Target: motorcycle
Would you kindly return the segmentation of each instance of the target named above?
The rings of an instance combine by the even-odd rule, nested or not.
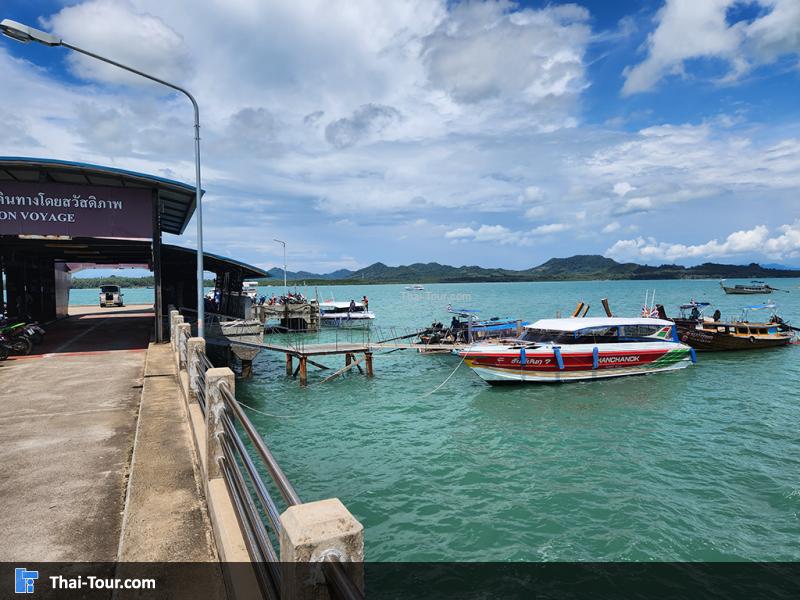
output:
[[[12,348],[6,337],[0,334],[0,361],[6,360],[12,352]]]
[[[20,321],[14,322],[8,319],[3,319],[0,322],[0,334],[4,335],[8,339],[10,343],[17,343],[17,353],[28,354],[30,350],[25,351],[26,346],[30,345],[31,349],[35,345],[42,343],[44,339],[45,330],[34,321],[27,319]],[[26,338],[30,343],[20,340],[18,338]]]
[[[30,354],[33,349],[34,344],[40,344],[44,339],[44,330],[35,323],[18,322],[11,325],[0,326],[0,335],[4,336],[6,340],[6,344],[9,345],[12,353],[23,355]]]

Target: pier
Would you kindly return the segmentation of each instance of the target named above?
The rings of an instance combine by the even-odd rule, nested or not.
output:
[[[4,401],[0,406],[0,448],[2,455],[0,528],[4,533],[4,543],[0,548],[0,562],[21,560],[73,562],[159,561],[214,562],[219,561],[204,500],[195,475],[189,427],[184,415],[167,346],[151,344],[152,307],[130,306],[121,308],[73,307],[73,316],[48,327],[47,338],[36,354],[10,359],[0,364]],[[216,583],[183,581],[180,585],[210,598],[225,597],[218,577]]]
[[[354,561],[346,568],[330,564],[312,587],[330,586],[329,598],[361,598],[363,583],[353,565],[363,560],[363,528],[336,498],[304,503],[235,399],[235,380],[229,368],[213,368],[204,352],[204,340],[189,337],[189,324],[178,317],[170,325],[171,344],[151,343],[153,309],[147,305],[115,308],[73,307],[73,316],[48,326],[47,338],[36,354],[0,362],[0,375],[6,392],[0,410],[0,497],[3,501],[0,523],[5,538],[0,553],[0,562],[39,561],[90,563],[82,569],[93,575],[91,563],[108,563],[117,575],[140,576],[129,563],[152,563],[147,574],[159,578],[159,592],[168,598],[262,598],[278,593],[285,598],[311,598],[306,570],[296,568],[294,576],[268,566],[269,561],[309,562],[309,551],[324,552],[330,543],[352,549],[343,560]],[[279,504],[270,498],[260,472],[272,473],[283,496]],[[221,574],[228,564],[249,565],[232,580]],[[248,452],[233,423],[244,429],[257,453]],[[168,566],[177,562],[205,565],[179,572]],[[267,513],[257,513],[254,502],[262,503]],[[255,497],[244,484],[245,479],[255,486]],[[280,543],[273,549],[268,540],[272,534]],[[253,465],[264,460],[261,472]]]
[[[0,158],[0,183],[24,199],[46,195],[73,202],[74,227],[56,219],[44,229],[28,229],[29,224],[7,224],[0,234],[0,308],[14,319],[40,321],[47,333],[32,354],[0,360],[0,454],[0,531],[4,533],[0,561],[9,563],[70,562],[71,575],[156,577],[160,596],[172,598],[363,598],[363,527],[336,497],[303,502],[236,399],[234,373],[225,365],[216,366],[206,353],[205,339],[191,336],[192,324],[168,305],[196,311],[195,251],[161,243],[162,232],[181,235],[194,211],[195,189],[182,183],[115,168],[45,159]],[[68,305],[72,273],[97,266],[149,268],[154,276],[153,304],[110,308]],[[244,313],[250,301],[241,293],[244,278],[266,275],[260,268],[205,252],[204,269],[216,274],[214,306],[223,315],[216,332],[226,339],[262,339],[263,326],[252,318],[253,333]],[[90,214],[100,202],[121,212]],[[277,500],[269,495],[273,486],[282,493]],[[242,360],[255,353],[245,347]]]
[[[238,347],[270,351],[285,355],[286,375],[299,381],[301,386],[308,385],[308,370],[309,364],[321,370],[331,370],[330,366],[317,362],[314,358],[320,357],[339,356],[344,358],[344,367],[324,378],[321,383],[327,382],[356,367],[362,374],[370,378],[374,376],[374,354],[381,352],[392,352],[400,350],[411,350],[426,353],[449,353],[467,347],[465,343],[437,344],[428,344],[420,342],[408,342],[393,340],[371,342],[367,340],[360,342],[334,342],[310,344],[300,343],[295,345],[287,344],[253,343],[220,339],[213,343],[228,344],[232,347]],[[295,358],[299,362],[295,368],[294,362]]]

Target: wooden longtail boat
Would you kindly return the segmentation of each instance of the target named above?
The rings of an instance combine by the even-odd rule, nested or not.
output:
[[[718,310],[713,317],[705,317],[703,313],[710,303],[705,302],[692,302],[681,306],[681,317],[674,319],[680,340],[697,350],[711,351],[753,350],[787,345],[793,341],[797,329],[784,322],[774,311],[776,305],[771,303],[746,307],[741,318],[733,320],[723,320]],[[772,310],[773,314],[767,322],[751,322],[748,318],[749,312],[756,310]]]
[[[750,284],[737,284],[733,286],[724,286],[724,280],[720,280],[720,285],[726,294],[742,295],[765,294],[770,294],[774,291],[783,291],[788,293],[788,290],[782,290],[773,287],[761,281],[751,281]]]

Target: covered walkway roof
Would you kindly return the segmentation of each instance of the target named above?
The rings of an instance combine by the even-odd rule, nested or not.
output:
[[[67,184],[85,184],[114,187],[154,189],[157,193],[160,200],[160,231],[179,235],[184,231],[195,210],[195,187],[179,182],[151,175],[116,168],[62,160],[21,157],[0,157],[0,186],[3,181],[18,182],[41,182]]]
[[[74,238],[69,240],[49,239],[3,238],[0,256],[5,255],[11,258],[15,251],[31,257],[36,256],[65,262],[113,266],[118,264],[137,265],[150,268],[152,259],[150,241],[91,238]],[[216,273],[231,271],[241,271],[243,277],[252,278],[269,277],[268,273],[262,269],[237,260],[210,253],[204,251],[204,264],[205,270]],[[186,262],[190,269],[196,259],[196,250],[173,245],[161,244],[163,260],[170,262]]]

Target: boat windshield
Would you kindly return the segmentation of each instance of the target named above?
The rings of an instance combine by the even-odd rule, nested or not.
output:
[[[366,312],[365,307],[361,304],[356,304],[354,308],[351,309],[349,306],[329,306],[321,305],[320,309],[322,313],[329,314],[340,314],[355,313]]]
[[[593,344],[626,342],[644,340],[650,340],[664,328],[660,324],[647,325],[639,324],[637,325],[606,326],[586,328],[574,331],[549,330],[543,329],[528,328],[521,339],[527,342],[570,344]]]

